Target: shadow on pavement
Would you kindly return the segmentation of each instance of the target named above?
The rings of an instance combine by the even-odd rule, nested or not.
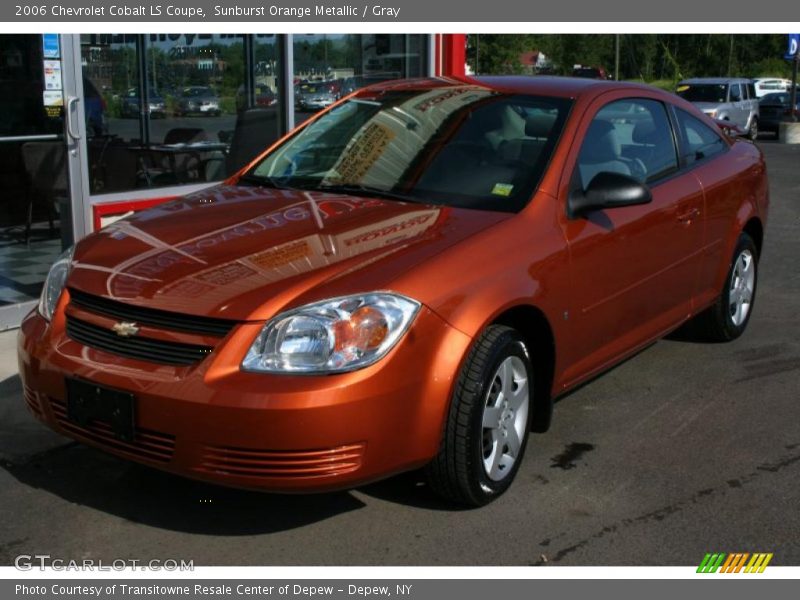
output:
[[[365,504],[348,492],[289,496],[232,489],[183,478],[123,460],[77,443],[54,433],[31,416],[26,409],[18,374],[0,381],[0,466],[23,485],[42,490],[68,501],[129,520],[164,529],[211,535],[246,535],[288,530],[362,508]]]
[[[346,492],[298,496],[270,494],[227,488],[183,478],[143,466],[127,462],[97,450],[72,442],[36,455],[19,464],[4,459],[0,465],[22,484],[53,494],[69,502],[81,505],[138,523],[163,529],[210,535],[251,535],[289,530],[364,507],[364,503]]]
[[[211,535],[252,535],[289,530],[365,507],[365,503],[348,491],[321,494],[293,495],[272,494],[228,488],[177,476],[124,460],[57,435],[30,416],[25,408],[18,375],[0,382],[4,417],[0,422],[0,466],[23,485],[45,491],[70,502],[153,527],[184,532]],[[424,482],[423,473],[416,471],[362,487],[358,492],[384,501],[427,509],[452,511],[453,507],[435,496]]]

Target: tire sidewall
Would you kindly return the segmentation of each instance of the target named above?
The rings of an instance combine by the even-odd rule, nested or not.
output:
[[[522,338],[516,332],[510,331],[499,338],[492,348],[490,356],[482,373],[481,384],[474,410],[471,415],[470,432],[472,460],[470,462],[472,466],[470,482],[474,496],[488,502],[505,492],[513,481],[520,467],[528,441],[533,410],[534,374],[530,358]],[[502,362],[511,355],[522,359],[527,374],[529,395],[527,419],[524,430],[526,435],[522,436],[519,454],[513,466],[506,477],[499,481],[494,481],[487,476],[483,461],[483,414],[488,388],[495,373]]]
[[[721,300],[721,316],[724,320],[724,328],[729,339],[734,339],[739,337],[745,330],[753,313],[758,289],[759,271],[759,257],[757,249],[751,237],[745,233],[741,233],[732,256],[731,262],[722,293]],[[749,250],[752,255],[755,272],[752,297],[749,309],[744,321],[738,326],[734,323],[730,314],[730,288],[736,264],[740,255],[745,250]]]
[[[753,117],[751,121],[750,127],[748,132],[748,136],[750,140],[755,141],[758,137],[758,117]]]

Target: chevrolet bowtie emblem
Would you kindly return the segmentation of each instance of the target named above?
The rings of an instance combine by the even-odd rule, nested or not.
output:
[[[118,322],[113,325],[111,329],[119,336],[124,337],[129,337],[137,335],[140,329],[134,322]]]

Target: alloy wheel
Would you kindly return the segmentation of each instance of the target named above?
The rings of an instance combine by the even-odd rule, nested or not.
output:
[[[487,476],[494,481],[501,481],[510,473],[520,454],[526,430],[530,400],[529,386],[525,364],[518,356],[509,356],[502,361],[491,380],[485,399],[482,422],[483,440],[482,452],[484,468]]]

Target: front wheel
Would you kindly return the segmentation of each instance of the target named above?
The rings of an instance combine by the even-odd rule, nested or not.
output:
[[[427,468],[428,479],[435,492],[451,501],[472,506],[484,505],[505,492],[511,484],[519,468],[527,442],[532,409],[533,371],[523,339],[513,328],[493,324],[487,328],[475,343],[459,375],[449,411],[439,453]]]
[[[758,251],[751,237],[746,233],[742,233],[737,243],[727,277],[720,295],[715,304],[695,318],[692,324],[701,338],[709,341],[724,342],[738,338],[745,330],[751,316],[756,292],[758,273]]]

